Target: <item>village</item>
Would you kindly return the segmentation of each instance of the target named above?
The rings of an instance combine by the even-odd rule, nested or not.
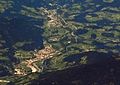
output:
[[[30,68],[32,73],[37,72],[42,72],[43,68],[39,68],[35,63],[35,62],[40,61],[44,61],[44,60],[52,58],[53,56],[60,53],[61,52],[56,51],[52,46],[53,45],[47,44],[45,44],[43,49],[37,50],[39,51],[35,50],[34,55],[34,57],[32,58],[21,62],[20,64],[25,64],[26,66],[26,67]],[[42,8],[40,9],[43,14],[43,15],[47,15],[47,24],[45,26],[48,28],[54,27],[58,27],[63,26],[63,22],[65,24],[67,23],[59,17],[61,16],[58,16],[55,10],[49,10]],[[23,69],[15,68],[14,71],[15,69],[15,73],[13,74],[18,75],[27,75],[27,74]],[[55,41],[56,41],[60,38],[53,37],[52,40]],[[16,66],[17,68],[17,65]]]
[[[42,72],[43,68],[41,69],[34,63],[38,61],[43,61],[47,59],[49,59],[53,57],[54,57],[55,54],[60,53],[58,52],[50,45],[45,45],[45,47],[43,49],[39,50],[38,51],[34,53],[34,56],[35,58],[24,61],[20,62],[26,64],[27,67],[30,68],[32,73],[37,72]],[[15,73],[13,74],[18,75],[27,75],[27,73],[26,73],[22,70],[18,68],[15,68]]]

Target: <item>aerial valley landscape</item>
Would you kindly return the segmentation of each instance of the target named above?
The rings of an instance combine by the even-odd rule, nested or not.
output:
[[[0,85],[120,85],[120,0],[0,0]]]

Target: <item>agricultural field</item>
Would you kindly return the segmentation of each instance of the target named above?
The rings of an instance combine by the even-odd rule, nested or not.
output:
[[[83,69],[89,69],[88,66],[91,66],[90,70],[94,68],[96,67],[94,66],[99,64],[103,66],[104,62],[109,62],[113,64],[110,64],[110,69],[114,68],[118,69],[114,72],[119,71],[118,66],[119,68],[120,61],[120,4],[120,0],[0,0],[0,85],[61,85],[59,81],[55,81],[51,83],[44,83],[44,79],[39,81],[45,74],[45,77],[51,75],[56,76],[57,72],[61,72],[61,74],[66,75],[63,73],[70,71],[76,67],[84,73]],[[112,74],[112,78],[116,78],[112,81],[100,85],[119,85],[120,83],[119,81],[114,74]],[[75,80],[78,84],[74,82],[70,84],[70,82],[65,84],[74,85],[89,85],[89,83],[84,83],[85,81],[80,78],[82,80]],[[96,80],[95,82],[90,83],[90,85],[99,85],[100,80]],[[105,74],[109,76],[109,71]],[[98,70],[97,66],[95,72],[99,71]],[[115,68],[113,63],[113,62],[115,62]],[[109,79],[106,78],[107,82]],[[108,63],[106,64],[104,65],[109,65]],[[100,70],[101,76],[102,74]]]

